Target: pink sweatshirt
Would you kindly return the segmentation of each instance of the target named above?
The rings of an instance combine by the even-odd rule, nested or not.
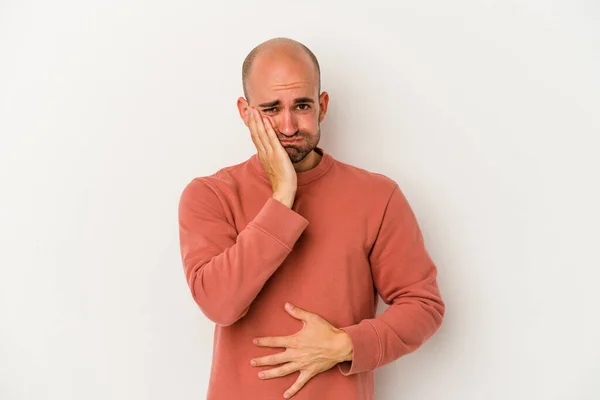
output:
[[[256,154],[242,163],[224,168],[212,175],[193,179],[184,189],[179,204],[179,218],[181,255],[186,278],[193,298],[205,315],[215,323],[212,365],[207,400],[281,400],[285,391],[297,380],[298,372],[282,377],[265,380],[258,379],[258,373],[275,366],[252,367],[250,359],[280,352],[285,349],[260,347],[251,342],[256,337],[292,335],[302,328],[302,322],[289,315],[284,308],[286,301],[318,315],[349,334],[353,345],[353,359],[313,377],[293,398],[299,400],[374,400],[374,370],[418,348],[441,326],[445,308],[436,283],[437,271],[424,246],[422,234],[410,206],[397,184],[388,177],[342,163],[320,148],[316,149],[323,156],[318,165],[309,171],[298,173],[298,188],[292,209],[273,199],[270,183]],[[389,307],[376,318],[378,293]]]

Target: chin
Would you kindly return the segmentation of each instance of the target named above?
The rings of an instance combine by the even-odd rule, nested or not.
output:
[[[286,152],[287,151],[289,156],[292,163],[298,163],[305,159],[305,157],[313,150],[311,149],[305,149],[301,150],[294,148],[290,151],[289,152],[290,148],[286,148]]]

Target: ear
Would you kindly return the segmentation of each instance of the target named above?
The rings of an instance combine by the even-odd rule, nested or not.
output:
[[[329,100],[329,96],[327,92],[323,91],[319,97],[319,123],[321,123],[324,119],[327,112]]]
[[[243,97],[239,97],[237,101],[237,106],[239,114],[245,125],[248,127],[248,123],[247,119],[248,115],[248,110],[249,104],[245,98]]]

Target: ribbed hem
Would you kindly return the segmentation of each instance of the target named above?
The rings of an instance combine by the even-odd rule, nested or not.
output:
[[[309,221],[302,216],[270,196],[263,207],[256,216],[249,224],[253,225],[279,241],[291,250],[294,244],[308,225]]]
[[[352,341],[353,347],[353,360],[337,364],[341,373],[346,376],[367,371],[373,370],[378,367],[381,356],[381,348],[379,336],[374,326],[367,320],[363,320],[358,324],[340,328],[348,333]]]

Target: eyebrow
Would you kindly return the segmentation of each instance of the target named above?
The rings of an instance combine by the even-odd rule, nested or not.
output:
[[[315,102],[312,98],[308,97],[302,97],[294,100],[294,104],[305,103],[310,103],[314,104]],[[259,104],[258,106],[260,107],[269,108],[273,107],[278,106],[281,104],[280,100],[276,100],[271,102]]]

